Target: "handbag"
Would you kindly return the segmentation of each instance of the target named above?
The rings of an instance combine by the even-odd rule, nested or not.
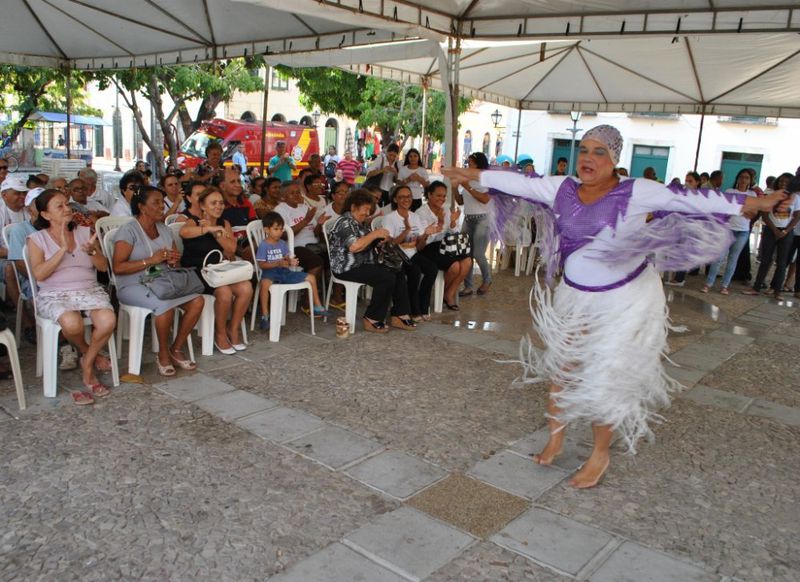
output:
[[[410,264],[410,260],[404,251],[396,244],[390,241],[385,241],[375,246],[374,250],[377,263],[386,267],[394,271],[399,271],[403,268],[404,264]]]
[[[449,257],[458,257],[471,255],[471,241],[469,236],[467,233],[457,232],[446,234],[442,240],[440,246],[439,251],[441,255]]]
[[[211,251],[205,256],[201,272],[203,277],[208,285],[215,288],[236,283],[249,280],[252,278],[254,270],[251,262],[243,260],[227,261],[220,250],[216,249]],[[219,253],[221,260],[219,263],[211,264],[207,264],[208,258],[215,253]]]
[[[140,277],[140,281],[148,290],[147,295],[154,294],[158,299],[169,300],[193,294],[202,294],[205,288],[195,270],[191,268],[166,268],[157,266],[150,269]]]
[[[193,294],[202,294],[205,288],[195,269],[157,265],[151,267],[140,276],[140,283],[146,287],[148,297],[151,293],[161,300],[169,300]],[[151,254],[154,252],[149,238],[137,220],[134,220],[139,226]]]

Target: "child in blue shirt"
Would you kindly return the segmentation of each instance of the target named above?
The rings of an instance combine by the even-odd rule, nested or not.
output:
[[[320,317],[329,315],[321,304],[315,277],[300,270],[298,259],[291,254],[286,241],[282,239],[284,232],[284,221],[281,215],[276,212],[269,212],[263,217],[262,222],[265,232],[265,240],[260,243],[256,253],[257,264],[261,270],[260,292],[259,301],[262,314],[260,322],[260,329],[265,330],[269,329],[269,288],[273,283],[282,284],[295,284],[305,282],[310,282],[313,298],[313,310],[315,316]]]

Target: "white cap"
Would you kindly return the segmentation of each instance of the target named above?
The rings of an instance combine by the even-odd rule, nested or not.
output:
[[[34,202],[37,197],[45,191],[45,188],[38,187],[29,190],[25,198],[25,206],[30,206]]]
[[[7,190],[14,190],[20,192],[25,192],[29,190],[26,184],[27,179],[23,174],[13,173],[7,176],[0,186],[0,192],[3,192]]]

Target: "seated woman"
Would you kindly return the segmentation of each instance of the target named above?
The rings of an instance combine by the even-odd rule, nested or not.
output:
[[[440,181],[433,181],[426,190],[428,205],[420,208],[417,214],[426,230],[420,237],[420,244],[417,248],[422,248],[421,253],[435,263],[439,269],[445,272],[445,281],[444,302],[448,309],[453,310],[460,309],[456,303],[456,296],[460,286],[472,269],[472,258],[467,254],[456,256],[444,255],[440,253],[440,247],[445,234],[458,231],[457,227],[460,210],[456,208],[452,213],[445,205],[447,194],[447,187]],[[437,226],[431,234],[425,234],[429,226]]]
[[[364,315],[364,330],[371,332],[384,333],[388,331],[385,321],[390,301],[392,302],[390,325],[399,329],[414,330],[416,325],[409,315],[410,308],[406,278],[402,271],[394,271],[382,265],[375,263],[373,248],[377,241],[390,238],[389,232],[385,229],[379,229],[372,231],[369,225],[370,215],[374,212],[375,200],[367,190],[359,189],[350,194],[344,206],[345,213],[333,223],[328,229],[329,252],[332,272],[340,279],[362,283],[372,286],[373,290],[371,301]]]
[[[324,224],[329,220],[338,218],[344,211],[344,205],[350,190],[349,184],[343,182],[339,182],[331,193],[332,201],[326,205],[316,220],[316,225],[314,229],[315,234],[320,240],[324,240],[322,229]]]
[[[270,177],[265,179],[259,194],[260,199],[253,203],[258,219],[263,219],[266,214],[274,210],[277,205],[281,203],[281,183],[280,179],[274,177]]]
[[[199,195],[208,187],[205,183],[197,181],[190,181],[184,188],[185,207],[180,212],[176,222],[185,222],[192,218],[202,219],[202,209],[199,202]]]
[[[160,299],[150,292],[140,281],[141,276],[153,270],[177,266],[181,257],[170,229],[161,221],[164,211],[164,193],[151,185],[139,189],[131,198],[131,210],[135,219],[116,230],[112,265],[113,271],[116,275],[117,295],[121,303],[145,308],[154,311],[159,350],[156,362],[159,373],[164,376],[173,376],[176,372],[173,363],[185,370],[195,370],[196,363],[185,358],[183,349],[189,335],[199,319],[204,305],[203,296],[195,293],[168,300]],[[174,342],[169,341],[176,307],[182,308],[184,312]]]
[[[106,397],[111,391],[100,382],[95,373],[95,367],[104,372],[111,369],[111,361],[99,352],[110,338],[117,321],[106,291],[98,284],[96,271],[107,271],[108,263],[99,249],[99,243],[88,227],[76,226],[72,222],[73,213],[64,194],[51,188],[41,193],[34,202],[38,215],[34,225],[38,231],[28,236],[27,243],[31,269],[39,287],[36,303],[37,312],[44,317],[58,322],[66,339],[76,346],[81,355],[82,381],[86,391],[72,391],[73,402],[80,405],[92,404],[95,397]],[[87,312],[94,325],[90,343],[85,342],[83,312]]]
[[[427,257],[418,252],[417,246],[421,235],[426,233],[430,235],[435,233],[437,227],[433,225],[424,228],[418,216],[411,210],[414,201],[412,192],[409,186],[402,185],[396,187],[391,197],[391,204],[395,210],[387,215],[383,221],[384,228],[388,230],[394,242],[399,245],[409,258],[412,263],[404,265],[404,271],[407,279],[412,318],[415,321],[430,320],[429,310],[431,293],[433,289],[438,271],[437,265]]]
[[[220,250],[226,259],[235,261],[236,242],[229,222],[221,218],[224,207],[223,197],[218,188],[212,186],[204,189],[199,196],[198,201],[202,214],[202,219],[192,215],[179,231],[184,243],[184,251],[180,261],[182,266],[196,268],[199,276],[203,279],[201,271],[205,257],[210,251]],[[231,355],[247,349],[240,336],[241,324],[253,294],[253,289],[250,280],[214,288],[207,285],[204,293],[215,296],[215,335],[214,344],[221,353]],[[207,262],[214,264],[220,262],[219,254],[215,253]]]

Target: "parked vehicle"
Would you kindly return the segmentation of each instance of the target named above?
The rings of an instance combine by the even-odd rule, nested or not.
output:
[[[252,122],[216,118],[202,123],[199,130],[190,135],[181,146],[178,159],[179,166],[183,169],[193,169],[205,161],[205,149],[212,142],[219,142],[223,148],[223,160],[225,165],[231,165],[231,158],[238,143],[243,144],[243,152],[248,161],[248,167],[259,166],[261,158],[262,126],[260,122]],[[294,158],[297,166],[297,172],[307,166],[309,157],[315,153],[319,153],[319,142],[316,128],[292,123],[271,122],[266,125],[266,146],[265,165],[268,165],[269,159],[276,154],[276,142],[285,141],[288,150]]]

